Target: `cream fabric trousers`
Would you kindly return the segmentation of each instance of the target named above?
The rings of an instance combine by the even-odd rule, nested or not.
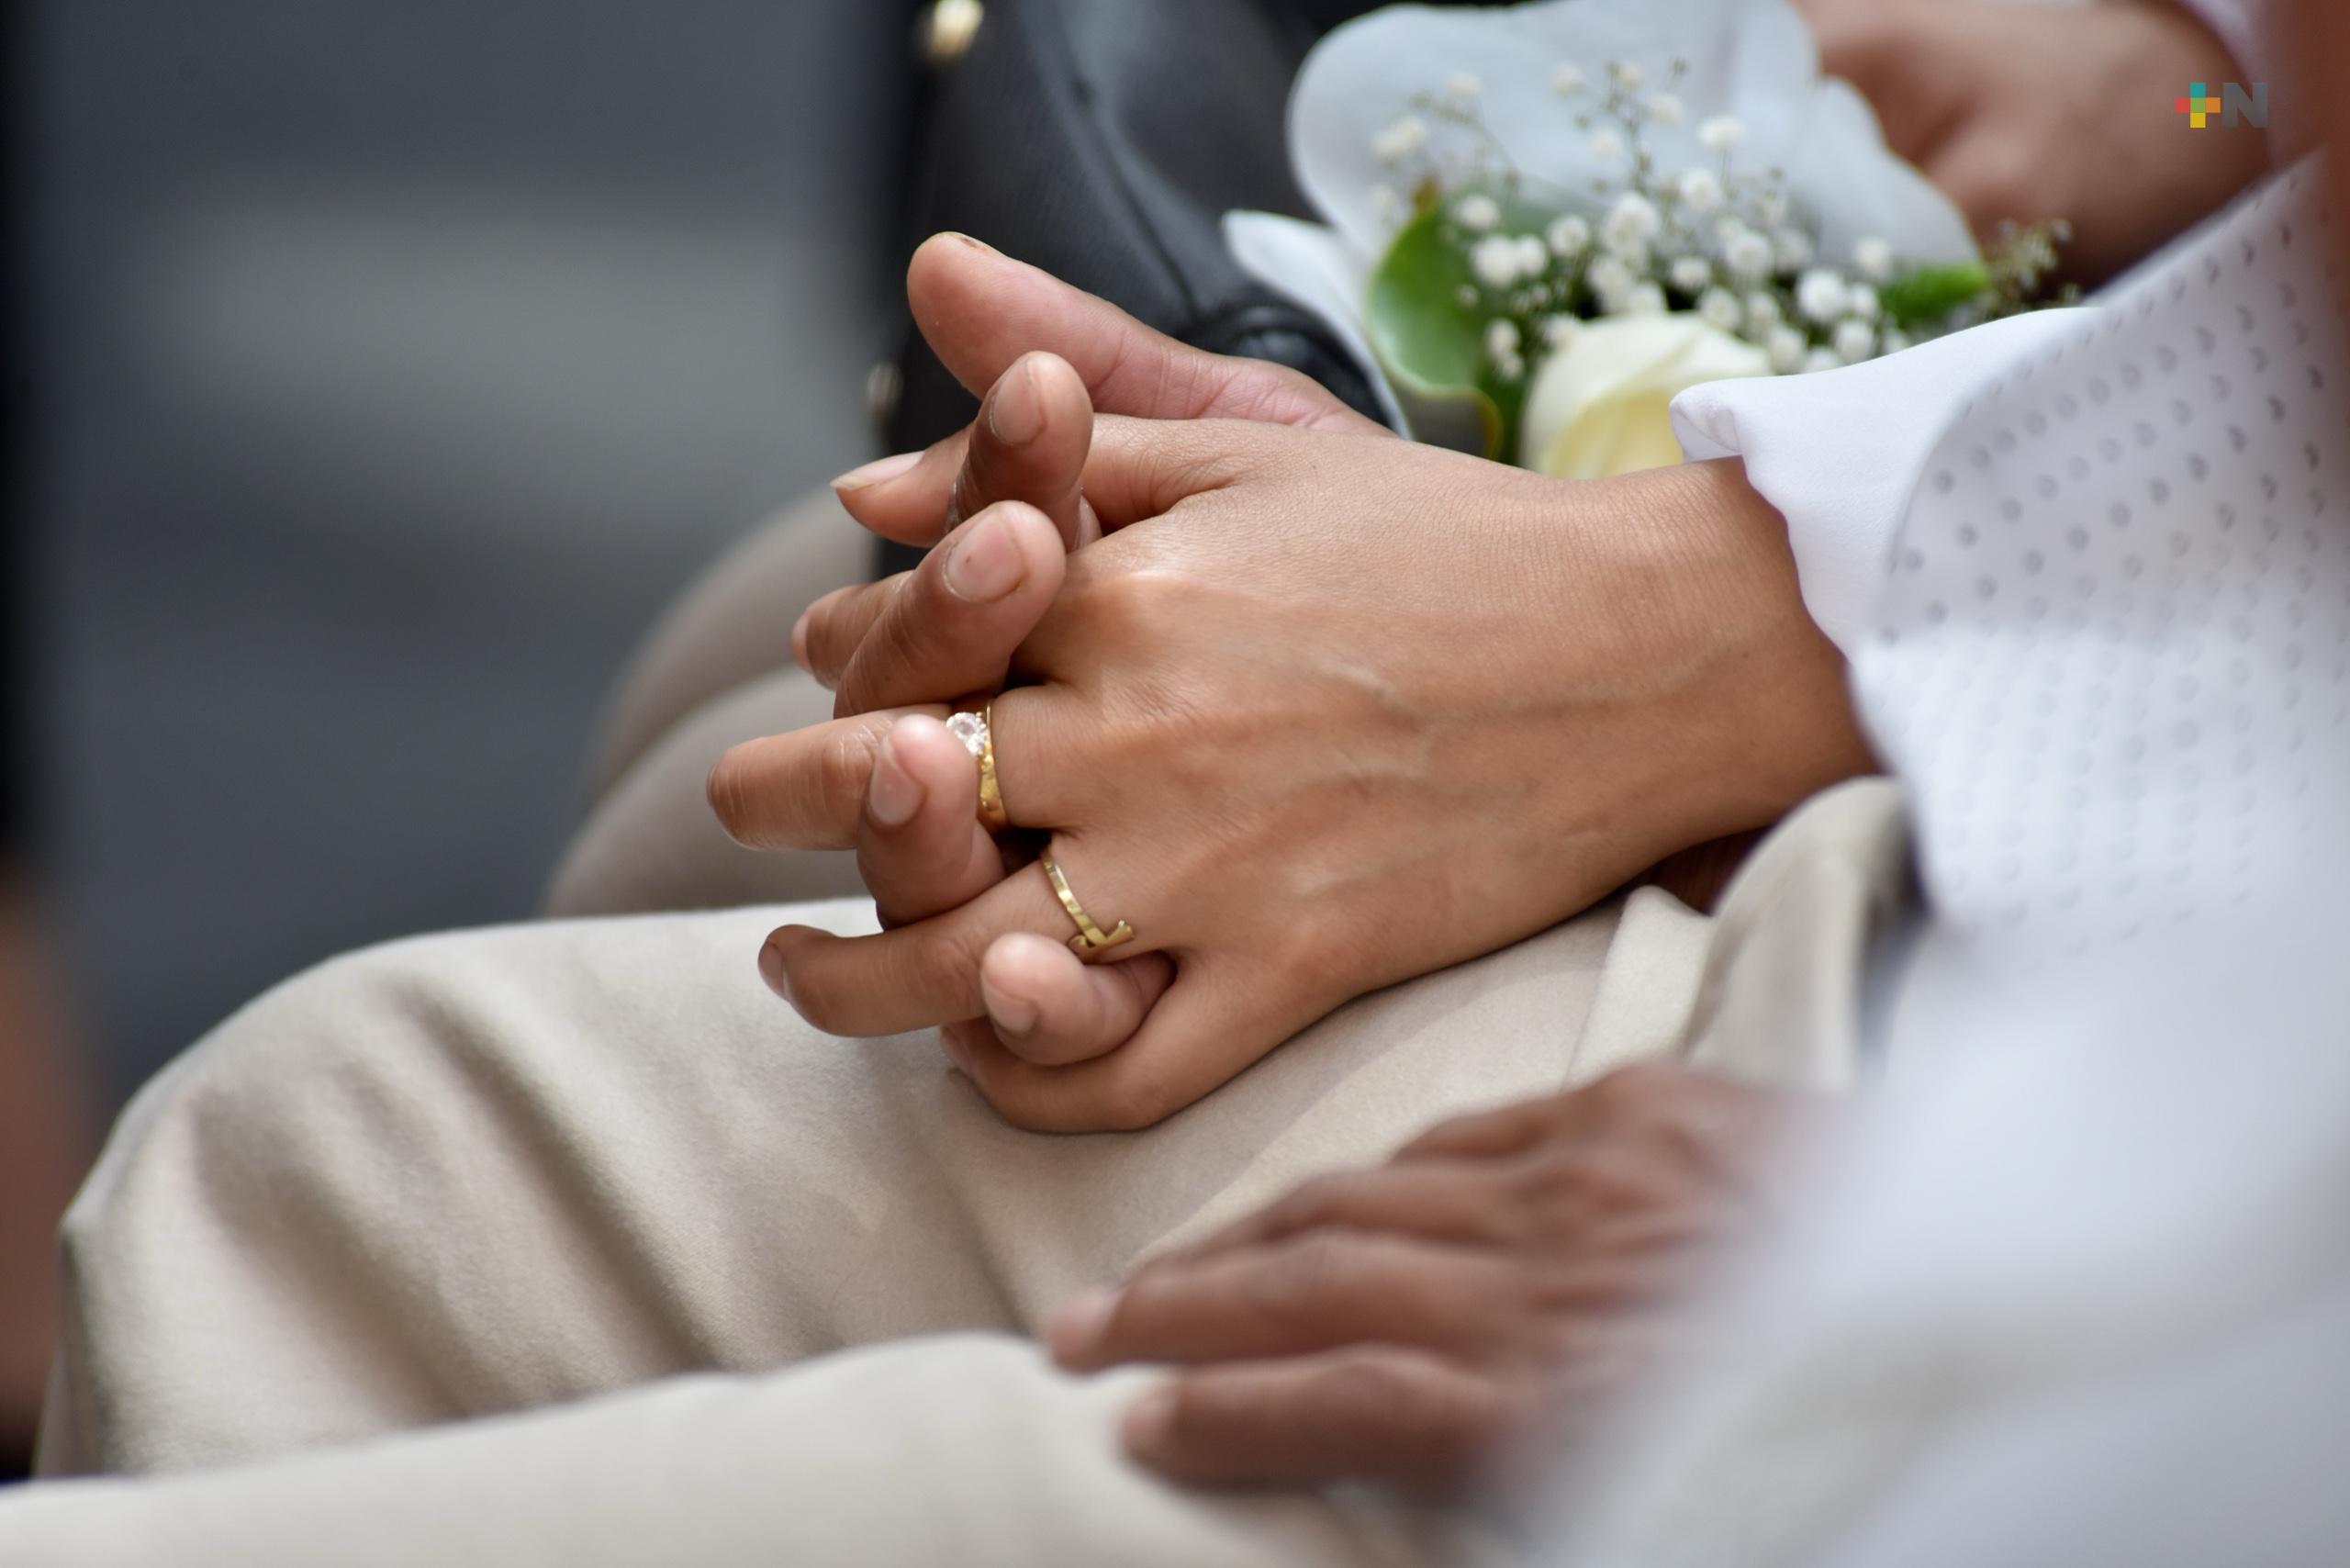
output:
[[[1354,1002],[1204,1102],[1144,1134],[1048,1138],[1001,1124],[923,1035],[860,1043],[814,1035],[763,990],[752,958],[778,907],[571,920],[405,941],[334,961],[253,1002],[157,1078],[129,1107],[65,1226],[70,1298],[41,1450],[50,1482],[0,1501],[0,1564],[1091,1562],[1211,1564],[1517,1561],[1518,1547],[1490,1526],[1356,1489],[1249,1495],[1182,1493],[1124,1466],[1109,1434],[1139,1373],[1079,1381],[1055,1373],[1026,1339],[1058,1301],[1324,1170],[1374,1161],[1433,1121],[1673,1052],[1775,1081],[1836,1088],[1849,1077],[1866,936],[1907,896],[1899,812],[1890,786],[1870,782],[1821,796],[1764,845],[1710,922],[1655,890],[1634,893],[1502,952]],[[793,532],[829,528],[808,511],[756,540],[658,636],[614,711],[602,802],[557,878],[550,902],[564,913],[769,900],[843,875],[830,857],[749,857],[704,827],[699,779],[720,745],[828,707],[777,655],[811,586],[788,581]],[[844,931],[869,927],[869,909],[840,900],[789,915]]]

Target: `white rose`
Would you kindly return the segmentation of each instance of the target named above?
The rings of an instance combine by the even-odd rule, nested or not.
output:
[[[1683,457],[1668,415],[1671,400],[1687,387],[1713,380],[1770,374],[1769,357],[1762,351],[1708,325],[1692,312],[1617,317],[1583,323],[1568,342],[1543,363],[1529,390],[1521,431],[1521,464],[1555,477],[1593,478],[1675,464]]]

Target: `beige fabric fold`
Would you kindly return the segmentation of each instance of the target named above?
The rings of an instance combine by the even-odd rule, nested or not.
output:
[[[0,1562],[1475,1562],[1511,1551],[1472,1522],[1351,1489],[1246,1498],[1171,1492],[1121,1464],[1107,1434],[1127,1383],[1063,1379],[1020,1339],[1067,1294],[1264,1201],[1313,1172],[1374,1160],[1442,1116],[1547,1091],[1679,1041],[1665,1026],[1718,984],[1709,1047],[1744,1072],[1808,1081],[1823,1039],[1851,1041],[1852,999],[1796,988],[1821,1014],[1769,1017],[1718,929],[1781,933],[1780,905],[1846,949],[1863,938],[1850,868],[1898,846],[1894,791],[1875,782],[1824,795],[1779,832],[1781,874],[1741,876],[1714,923],[1643,892],[1480,960],[1358,1001],[1181,1116],[1140,1135],[1038,1137],[998,1122],[923,1036],[858,1043],[814,1036],[762,990],[751,959],[779,909],[554,924],[413,940],[338,960],[258,1001],[161,1076],[129,1109],[67,1225],[71,1321],[43,1444],[45,1470],[145,1473],[147,1479],[43,1484],[0,1502]],[[791,915],[853,930],[868,917],[841,903]]]

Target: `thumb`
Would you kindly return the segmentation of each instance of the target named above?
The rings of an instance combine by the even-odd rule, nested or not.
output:
[[[1066,548],[1076,549],[1101,532],[1081,493],[1081,480],[1092,433],[1092,409],[1081,381],[1070,366],[1049,353],[1019,355],[990,388],[975,422],[914,458],[886,458],[835,479],[833,487],[845,509],[862,525],[886,538],[925,545],[999,501],[1016,500],[1036,508],[1052,521]]]
[[[1099,411],[1151,419],[1238,419],[1315,428],[1382,431],[1305,375],[1263,361],[1207,353],[1157,332],[1109,303],[961,234],[934,235],[917,250],[909,266],[907,290],[914,319],[932,349],[953,375],[975,394],[990,386],[1021,353],[1038,349],[1057,354],[1075,369]]]

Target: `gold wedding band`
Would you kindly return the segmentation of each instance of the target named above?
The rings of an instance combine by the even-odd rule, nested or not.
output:
[[[1081,958],[1091,958],[1135,938],[1132,926],[1121,919],[1111,931],[1104,934],[1086,913],[1071,889],[1066,876],[1049,854],[1042,854],[1038,859],[1060,904],[1078,927],[1078,935],[1069,939],[1068,946]]]
[[[949,716],[948,728],[976,758],[979,773],[978,818],[984,828],[991,834],[1004,832],[1011,824],[1001,794],[992,745],[991,702],[976,713],[961,712]]]

